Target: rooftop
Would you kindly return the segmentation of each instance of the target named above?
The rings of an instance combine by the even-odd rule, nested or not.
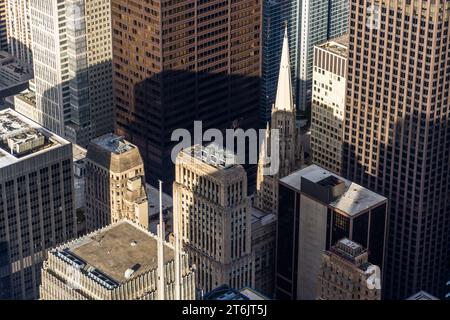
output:
[[[203,300],[268,300],[268,298],[254,290],[248,287],[245,287],[239,290],[232,288],[227,285],[221,285],[205,295]]]
[[[296,171],[280,180],[284,184],[297,191],[301,192],[301,179],[303,178],[317,184],[323,184],[323,181],[341,181],[344,185],[344,193],[327,205],[341,211],[351,216],[359,214],[361,212],[387,201],[388,199],[372,191],[339,176],[331,172],[316,165],[311,165],[303,169]],[[331,175],[334,178],[330,178]]]
[[[348,35],[343,35],[343,36],[336,38],[330,40],[318,46],[318,47],[338,55],[346,58],[348,54],[348,43],[349,39]]]
[[[36,104],[36,96],[35,92],[31,91],[27,89],[28,90],[26,90],[15,96],[15,98],[19,99],[29,104],[34,105]]]
[[[96,276],[100,278],[99,282],[107,287],[114,288],[128,280],[148,271],[153,270],[157,268],[157,238],[149,232],[126,220],[122,220],[114,224],[71,242],[52,251],[56,255],[65,261],[92,275],[93,279],[97,280]],[[174,253],[172,247],[167,243],[164,244],[164,263],[166,264],[174,259]],[[126,278],[125,274],[128,269],[135,270],[130,278]]]
[[[149,214],[150,218],[152,216],[159,215],[159,190],[149,184],[146,184],[146,188],[148,199],[149,210]],[[163,211],[164,211],[173,207],[173,202],[172,197],[165,193],[162,193],[162,207]]]
[[[92,140],[91,143],[95,144],[105,150],[115,154],[121,154],[129,151],[137,147],[126,141],[123,136],[118,136],[112,133],[109,133]]]
[[[7,109],[0,111],[0,168],[44,152],[51,148],[54,148],[58,146],[68,144],[69,142],[55,135],[22,115],[11,109]]]
[[[200,161],[213,167],[223,169],[227,169],[233,167],[237,163],[235,155],[231,152],[221,147],[214,143],[212,143],[206,146],[198,145],[192,146],[181,151],[191,156]]]

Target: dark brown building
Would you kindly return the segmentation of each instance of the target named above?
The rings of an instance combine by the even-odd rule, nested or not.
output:
[[[192,130],[194,120],[203,120],[203,130],[214,127],[221,129],[238,126],[243,128],[256,127],[258,116],[260,61],[261,0],[112,0],[113,57],[116,118],[116,132],[138,146],[144,159],[147,180],[154,184],[159,179],[164,180],[166,188],[171,189],[174,173],[174,165],[170,159],[172,146],[177,142],[171,142],[171,134],[177,127]]]
[[[411,1],[351,0],[347,103],[345,116],[343,173],[347,178],[386,196],[389,200],[389,208],[386,257],[383,272],[383,293],[386,299],[403,299],[422,289],[442,298],[449,264],[450,204],[449,200],[450,174],[449,158],[450,154],[449,105],[450,65],[450,0],[419,0]]]

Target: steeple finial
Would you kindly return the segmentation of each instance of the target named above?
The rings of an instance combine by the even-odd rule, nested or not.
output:
[[[294,111],[295,108],[293,100],[293,94],[291,72],[289,53],[289,47],[288,34],[287,23],[286,23],[282,49],[277,90],[275,102],[274,109],[279,110],[290,111]]]

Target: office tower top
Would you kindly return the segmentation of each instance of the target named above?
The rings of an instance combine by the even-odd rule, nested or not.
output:
[[[144,159],[147,179],[155,186],[160,179],[164,182],[165,191],[169,191],[171,184],[174,180],[174,165],[171,159],[171,151],[176,142],[171,141],[171,134],[175,129],[184,128],[193,131],[194,120],[201,120],[203,129],[214,128],[222,129],[239,127],[244,129],[258,127],[258,109],[260,66],[261,0],[248,0],[224,1],[213,4],[209,1],[155,1],[151,2],[143,0],[133,1],[112,0],[112,13],[115,106],[116,110],[116,132],[138,146]]]
[[[448,273],[450,209],[448,202],[449,178],[450,136],[448,132],[450,61],[447,56],[450,39],[450,0],[433,1],[418,0],[414,1],[352,1],[349,40],[347,104],[345,117],[343,174],[348,178],[388,197],[390,202],[387,256],[384,272],[383,292],[388,299],[404,299],[421,289],[443,298]]]
[[[38,297],[38,286],[40,282],[40,271],[46,250],[70,239],[76,237],[76,220],[74,206],[72,166],[72,149],[70,143],[48,131],[11,109],[0,110],[0,271],[0,298],[25,299],[34,299]]]
[[[87,228],[89,232],[126,218],[131,220],[148,229],[148,202],[145,184],[143,161],[137,147],[120,137],[113,134],[106,134],[91,141],[88,147],[86,158],[86,183],[85,188],[86,208]]]
[[[165,242],[163,246],[163,252],[159,252],[158,238],[146,230],[127,220],[122,220],[85,236],[51,250],[42,270],[42,283],[40,287],[40,298],[44,300],[62,300],[66,299],[79,300],[131,300],[135,299],[144,300],[154,300],[158,298],[158,292],[161,288],[157,279],[162,276],[167,300],[174,299],[174,258],[176,253],[172,245]],[[186,254],[181,252],[181,299],[191,300],[195,298],[195,280],[194,273],[188,264],[188,258]],[[163,253],[163,272],[158,268],[157,255]]]
[[[61,148],[67,145],[70,150],[70,143],[56,135],[46,130],[37,124],[11,109],[0,111],[0,168],[7,168],[8,166],[20,163],[24,163],[41,155],[49,155],[52,150]],[[24,166],[22,171],[25,171],[32,168]],[[14,174],[22,174],[23,172],[17,172]]]
[[[369,250],[369,262],[379,266],[383,265],[384,254],[387,199],[380,195],[315,165],[312,165],[281,179],[279,183],[279,194],[277,246],[276,299],[316,299],[317,282],[324,250],[329,250],[336,242],[345,237],[362,245]]]
[[[346,97],[346,85],[348,42],[348,36],[343,36],[314,47],[313,77],[313,81],[311,119],[311,147],[313,164],[314,163],[337,174],[341,174],[344,125],[344,121]]]
[[[246,173],[243,167],[235,163],[234,154],[214,144],[206,146],[196,145],[179,152],[176,162],[176,179],[173,186],[174,208],[174,226],[176,222],[192,264],[197,265],[197,287],[207,293],[221,284],[227,284],[233,287],[253,286],[251,247],[251,216],[247,196],[247,180]]]
[[[285,31],[279,68],[278,84],[275,103],[272,107],[272,113],[270,127],[267,123],[267,129],[265,138],[260,151],[260,157],[258,162],[256,191],[253,205],[264,212],[271,213],[276,213],[278,201],[278,179],[287,175],[301,167],[303,160],[303,152],[300,140],[300,131],[296,126],[296,109],[293,97],[294,92],[292,84],[290,61],[289,60],[289,48],[288,31],[286,27]],[[275,157],[277,155],[270,155],[270,149],[277,146],[278,150],[279,159],[271,159],[272,163],[278,160],[279,166],[278,171],[271,175],[266,175],[264,172],[271,156]],[[279,140],[272,139],[272,132],[269,130],[278,130]]]
[[[332,247],[324,253],[320,273],[319,271],[318,291],[318,295],[317,299],[322,300],[380,300],[381,296],[381,275],[379,267],[368,262],[368,253],[362,246],[346,238],[340,240]]]

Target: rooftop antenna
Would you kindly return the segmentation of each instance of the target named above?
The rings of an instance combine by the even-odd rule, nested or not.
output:
[[[159,180],[159,207],[160,211],[159,214],[158,237],[158,281],[158,300],[164,300],[165,293],[164,268],[163,249],[164,251],[164,236],[165,234],[163,222],[162,205],[162,182],[163,181]]]

